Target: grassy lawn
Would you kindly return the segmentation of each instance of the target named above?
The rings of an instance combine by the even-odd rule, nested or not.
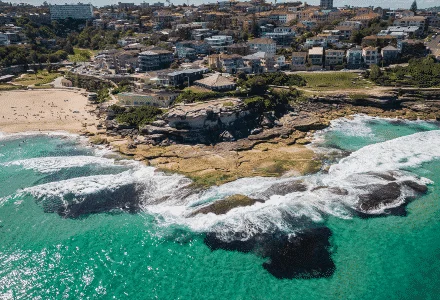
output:
[[[373,84],[369,82],[362,77],[355,73],[343,72],[326,72],[324,73],[304,73],[298,74],[302,77],[308,82],[306,88],[318,91],[327,91],[343,89],[361,89],[368,88],[373,86]]]
[[[37,86],[43,85],[51,82],[56,78],[60,76],[60,73],[50,73],[46,71],[41,71],[36,74],[24,74],[22,77],[14,79],[13,82],[24,86],[36,85]]]
[[[24,86],[20,86],[8,84],[0,84],[0,91],[7,91],[23,89],[25,88]]]
[[[198,86],[192,86],[184,88],[184,90],[188,90],[195,93],[207,93],[212,92],[211,90]]]
[[[72,62],[85,62],[90,61],[90,59],[93,55],[94,57],[95,52],[91,50],[85,49],[74,48],[74,55],[70,55],[68,56],[68,60]]]

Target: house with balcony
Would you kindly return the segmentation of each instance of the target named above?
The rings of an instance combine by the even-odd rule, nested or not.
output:
[[[255,54],[251,54],[246,56],[243,56],[243,60],[244,66],[242,69],[245,73],[252,74],[258,74],[264,72],[260,55],[255,55],[256,53]]]
[[[384,63],[388,64],[397,62],[399,57],[399,51],[397,48],[390,45],[389,45],[381,49],[381,55],[384,62]]]
[[[126,50],[119,52],[114,54],[114,62],[115,72],[118,73],[126,73],[134,71],[137,68],[138,64],[138,56],[140,52],[140,51],[136,50],[124,51]]]
[[[314,47],[311,49],[309,49],[308,54],[309,59],[311,64],[317,66],[323,66],[324,58],[324,48],[322,47]]]
[[[275,64],[275,68],[280,69],[282,69],[286,67],[287,66],[286,61],[286,59],[284,55],[275,55],[274,59]]]
[[[426,17],[422,16],[414,16],[412,17],[405,17],[398,19],[394,20],[394,21],[393,25],[396,26],[406,27],[415,26],[417,27],[423,32],[425,28],[426,22]]]
[[[204,41],[182,41],[176,43],[176,53],[179,58],[183,58],[187,57],[187,52],[191,54],[191,56],[193,52],[195,55],[204,54],[208,54],[210,50],[210,45]],[[193,51],[189,50],[188,49],[188,48],[193,49]]]
[[[358,69],[362,67],[363,65],[363,51],[361,47],[357,46],[348,50],[346,54],[347,66],[350,69]]]
[[[321,47],[326,48],[327,46],[327,38],[322,36],[314,36],[316,37],[311,37],[306,39],[306,41],[304,45],[306,48],[310,49],[314,47]]]
[[[271,55],[275,55],[276,51],[276,43],[273,39],[269,38],[257,38],[247,41],[248,44],[251,52],[263,52],[267,53]]]
[[[217,51],[224,50],[226,46],[233,44],[233,40],[232,36],[222,35],[214,35],[214,36],[207,38],[204,39],[204,40],[213,50]]]
[[[231,55],[223,54],[213,54],[215,55],[210,55],[208,58],[208,64],[210,68],[216,69],[220,69],[224,72],[226,72],[232,74],[236,73],[239,70],[244,67],[243,59],[241,55],[235,54],[229,54]]]
[[[365,64],[365,65],[369,66],[374,65],[379,63],[380,55],[379,57],[379,52],[377,47],[365,47],[367,48],[363,48],[362,53],[363,60]]]
[[[273,39],[276,43],[278,45],[289,45],[292,43],[293,39],[295,36],[295,32],[289,27],[276,27],[273,32],[266,32],[262,34],[264,38],[265,37]]]
[[[193,60],[196,58],[197,54],[195,50],[195,49],[187,47],[181,47],[177,48],[176,46],[176,53],[178,58],[181,59],[188,59]]]
[[[306,69],[307,59],[307,52],[293,52],[292,55],[291,65],[291,69],[294,71],[304,70]]]
[[[340,33],[341,38],[345,40],[349,40],[351,37],[353,32],[357,30],[355,27],[347,26],[337,26],[336,28]]]
[[[331,67],[343,64],[345,55],[345,51],[343,50],[338,50],[329,49],[325,50],[325,66],[329,66]]]

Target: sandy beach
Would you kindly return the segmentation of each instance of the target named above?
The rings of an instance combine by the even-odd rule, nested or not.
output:
[[[88,106],[88,101],[86,97],[81,95],[81,91],[49,89],[44,90],[10,91],[0,92],[0,132],[12,133],[30,131],[67,131],[73,133],[78,133],[85,129],[89,131],[95,131],[95,126],[97,122],[97,118],[88,111],[92,109],[92,106]],[[87,127],[83,126],[87,123]]]

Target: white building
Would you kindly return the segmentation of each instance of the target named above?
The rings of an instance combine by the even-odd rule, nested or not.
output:
[[[53,20],[70,18],[75,19],[91,19],[93,16],[93,6],[90,4],[66,4],[64,5],[51,5],[50,8],[51,19]]]
[[[122,106],[140,106],[147,105],[159,107],[169,107],[172,102],[177,98],[178,94],[176,93],[162,91],[160,92],[138,93],[121,93],[116,96],[118,100],[118,104]]]
[[[276,55],[275,58],[275,66],[279,68],[281,68],[285,66],[286,64],[285,56],[281,55]]]
[[[309,49],[315,47],[327,47],[327,38],[324,36],[315,36],[313,37],[307,38],[305,43],[305,47]]]
[[[264,52],[273,55],[275,55],[276,51],[276,42],[273,40],[269,38],[256,38],[258,39],[253,39],[247,42],[251,51],[256,52]]]
[[[1,33],[0,34],[0,45],[9,45],[10,43],[9,39],[7,34]]]
[[[379,62],[379,55],[378,48],[372,47],[367,47],[362,50],[362,54],[364,62],[367,66],[369,66],[380,63]]]
[[[408,27],[409,26],[417,26],[420,30],[424,30],[424,29],[426,22],[426,18],[423,16],[416,16],[412,17],[402,17],[404,18],[394,20],[394,26]]]
[[[206,38],[203,40],[213,48],[215,49],[221,47],[219,48],[230,45],[233,43],[233,39],[232,36],[220,35],[216,35],[208,38]]]

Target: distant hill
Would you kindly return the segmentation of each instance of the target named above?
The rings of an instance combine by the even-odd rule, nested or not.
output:
[[[429,11],[431,11],[440,12],[440,6],[435,6],[437,7],[432,7],[426,9]]]

